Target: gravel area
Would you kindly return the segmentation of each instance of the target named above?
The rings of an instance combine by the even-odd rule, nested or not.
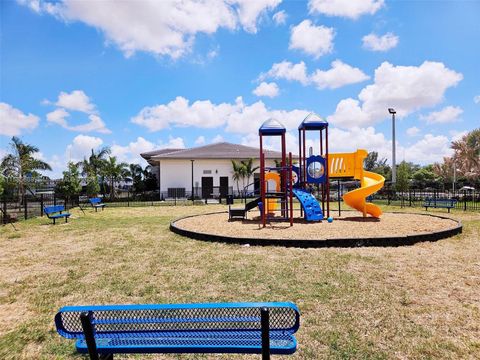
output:
[[[294,224],[291,228],[288,222],[273,222],[262,229],[259,219],[229,221],[227,213],[208,214],[195,216],[175,221],[176,226],[182,229],[204,233],[218,235],[241,238],[303,239],[318,240],[340,238],[363,238],[397,236],[415,235],[423,233],[430,233],[453,228],[457,226],[456,220],[420,214],[394,213],[384,213],[380,219],[359,217],[357,212],[343,211],[341,217],[336,217],[332,223],[325,221],[313,223],[308,223],[300,219],[294,219]]]

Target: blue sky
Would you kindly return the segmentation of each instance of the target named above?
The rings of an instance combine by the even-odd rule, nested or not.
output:
[[[330,122],[330,146],[333,151],[375,150],[390,159],[391,143],[391,122],[387,107],[397,108],[397,159],[426,164],[450,155],[449,143],[480,124],[480,21],[480,1],[450,1],[312,0],[308,2],[283,2],[279,0],[182,2],[168,1],[52,1],[1,1],[0,86],[0,156],[7,151],[11,136],[15,135],[40,147],[41,157],[53,165],[52,177],[59,176],[68,160],[80,160],[94,148],[108,145],[120,160],[142,162],[138,153],[162,147],[190,147],[222,140],[258,146],[257,129],[270,116],[284,123],[289,131],[288,148],[295,151],[297,142],[295,129],[305,116],[312,110]]]

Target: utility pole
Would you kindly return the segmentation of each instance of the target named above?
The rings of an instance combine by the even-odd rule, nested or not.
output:
[[[396,181],[396,150],[395,129],[395,118],[396,110],[392,108],[388,108],[389,113],[392,115],[392,185],[395,185]]]

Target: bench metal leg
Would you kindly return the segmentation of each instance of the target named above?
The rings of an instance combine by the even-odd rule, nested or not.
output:
[[[262,347],[262,360],[270,360],[270,347],[269,326],[269,312],[268,308],[262,308],[261,311],[261,325]]]
[[[87,345],[89,355],[91,360],[100,360],[99,357],[96,346],[93,327],[91,323],[91,312],[82,312],[80,315],[81,322]]]
[[[55,226],[56,221],[55,217],[54,219],[53,217],[53,223]]]

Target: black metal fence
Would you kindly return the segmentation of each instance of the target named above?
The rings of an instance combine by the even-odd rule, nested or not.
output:
[[[225,201],[226,195],[233,195],[237,198],[246,201],[246,197],[254,196],[253,192],[245,194],[235,191],[230,186],[227,190],[216,187],[207,189],[195,188],[193,193],[183,188],[171,188],[164,192],[155,191],[136,193],[125,191],[118,192],[113,200],[107,195],[103,195],[103,201],[112,207],[157,206],[169,206],[214,203]],[[80,205],[82,208],[90,207],[87,196],[79,195],[67,199],[54,193],[39,193],[33,194],[29,193],[23,196],[0,196],[0,216],[3,224],[13,221],[35,217],[43,216],[43,207],[53,205],[64,205],[67,210]],[[464,211],[480,211],[480,191],[474,190],[441,191],[437,190],[411,190],[404,192],[400,192],[387,189],[383,189],[366,200],[374,202],[372,203],[405,207],[423,207],[425,199],[456,199],[455,208]],[[331,201],[337,201],[341,194],[332,185],[331,192]]]
[[[79,197],[77,196],[67,199],[54,193],[48,193],[44,194],[28,194],[21,196],[4,196],[0,197],[0,216],[3,224],[22,219],[27,219],[40,216],[44,216],[43,211],[43,206],[60,205],[64,205],[67,211],[70,208],[78,206]]]
[[[458,190],[454,191],[450,190],[411,190],[403,192],[395,191],[387,189],[383,189],[369,199],[375,203],[406,207],[422,207],[426,198],[435,200],[446,199],[452,199],[456,200],[455,207],[457,209],[467,211],[480,211],[480,191],[476,190]]]

